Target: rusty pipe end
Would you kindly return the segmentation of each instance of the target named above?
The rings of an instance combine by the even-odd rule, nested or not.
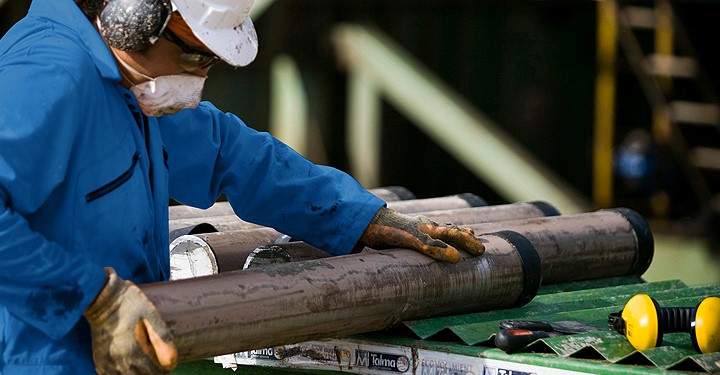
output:
[[[170,245],[170,280],[177,280],[209,275],[218,274],[218,269],[217,260],[214,253],[208,243],[196,236],[192,235],[184,235],[174,239]]]

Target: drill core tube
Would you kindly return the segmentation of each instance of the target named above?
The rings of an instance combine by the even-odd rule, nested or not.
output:
[[[283,234],[270,228],[259,228],[231,231],[221,231],[217,233],[198,233],[191,235],[180,236],[172,240],[170,247],[172,269],[174,274],[173,279],[208,275],[214,273],[242,269],[248,256],[258,247],[275,243]],[[470,224],[559,215],[558,209],[544,202],[529,202],[479,207],[471,207],[424,212],[418,213],[438,222],[450,222],[454,224],[464,226]],[[190,265],[190,260],[212,266]],[[213,272],[199,273],[202,269]],[[217,222],[209,220],[214,227]],[[191,267],[195,269],[195,275],[192,274]],[[318,256],[324,251],[317,250]]]
[[[234,215],[234,212],[230,205],[227,201],[217,201],[210,207],[206,209],[201,209],[184,205],[175,205],[169,207],[169,220],[195,218],[199,218],[211,216]],[[408,200],[415,199],[415,195],[409,189],[399,186],[389,186],[370,189],[367,191],[387,202],[394,201]]]
[[[462,193],[448,196],[418,199],[400,200],[385,200],[388,206],[400,212],[407,213],[412,213],[436,210],[486,206],[487,202],[475,194],[469,193]],[[200,209],[183,205],[178,205],[169,207],[169,220],[172,221],[180,219],[199,219],[216,216],[236,215],[228,201],[220,201],[215,203],[210,207],[206,209]]]
[[[467,225],[474,230],[476,235],[503,230],[515,231],[526,237],[536,248],[542,261],[543,283],[549,284],[627,275],[641,275],[649,268],[654,252],[654,240],[648,224],[637,212],[626,208],[614,208],[585,213]]]
[[[629,275],[642,275],[649,267],[654,254],[654,240],[648,224],[637,212],[626,208],[616,208],[587,213],[542,217],[524,218],[512,220],[462,225],[472,228],[477,235],[505,230],[518,232],[532,242],[542,260],[543,284],[551,284]],[[204,255],[213,259],[204,262],[216,262],[220,267],[220,271],[243,268],[248,256],[258,247],[269,243],[247,241],[246,236],[253,231],[242,232],[212,233],[205,235],[199,235],[206,249],[196,258],[201,260]],[[171,247],[171,253],[178,253],[179,245],[186,241],[197,241],[193,236],[184,236],[175,241]],[[316,250],[317,254],[322,254],[322,250]],[[485,206],[475,210],[485,210]]]
[[[227,272],[209,276],[183,280],[139,285],[154,304],[174,335],[180,363],[218,355],[330,337],[336,337],[384,329],[402,321],[446,314],[455,314],[523,306],[534,297],[540,285],[540,260],[532,244],[516,232],[506,231],[479,236],[487,248],[482,256],[465,255],[457,264],[441,263],[412,250],[396,249],[282,264],[269,267]]]
[[[219,233],[210,233],[180,236],[170,244],[170,255],[171,279],[176,280],[200,276],[205,276],[223,272],[242,269],[249,254],[259,246],[273,244],[282,234],[271,228],[257,228],[259,229]]]
[[[207,210],[203,210],[186,206],[173,206],[169,208],[169,238],[170,242],[183,235],[264,228],[263,226],[245,221],[236,216],[228,201],[217,202]],[[486,202],[482,198],[470,193],[459,194],[441,197],[392,201],[386,201],[388,207],[402,213],[411,214],[429,211],[477,207],[485,206]],[[381,192],[375,192],[377,196]]]
[[[534,218],[560,215],[560,212],[553,206],[544,202],[538,201],[536,202],[527,202],[477,207],[460,208],[443,210],[436,210],[416,213],[439,223],[451,223],[455,225],[462,226],[472,224],[486,223],[529,218]]]

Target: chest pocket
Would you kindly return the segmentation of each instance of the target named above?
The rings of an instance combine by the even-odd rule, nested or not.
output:
[[[135,152],[130,163],[129,168],[120,175],[111,181],[104,185],[92,191],[85,195],[85,200],[89,203],[102,197],[110,193],[120,187],[124,184],[131,179],[135,171],[140,156],[140,152]]]
[[[129,131],[109,153],[98,146],[99,152],[104,158],[88,165],[79,174],[76,190],[77,203],[74,218],[73,249],[86,254],[101,264],[114,266],[118,272],[124,268],[132,270],[140,264],[144,264],[153,224],[152,215],[151,195],[147,173],[144,172],[142,154],[138,150]]]

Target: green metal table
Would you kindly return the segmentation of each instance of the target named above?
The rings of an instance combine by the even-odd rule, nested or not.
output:
[[[694,307],[706,296],[720,296],[720,284],[689,286],[678,280],[671,280],[647,283],[638,277],[632,276],[544,286],[531,302],[520,308],[433,318],[404,322],[388,330],[342,338],[322,340],[234,354],[223,358],[226,363],[237,364],[236,371],[243,374],[331,373],[444,375],[451,374],[521,375],[526,374],[643,374],[720,373],[720,353],[702,354],[695,352],[688,333],[673,333],[664,335],[663,346],[643,351],[635,350],[624,337],[606,327],[608,314],[620,311],[629,298],[638,293],[648,293],[663,307]],[[516,353],[508,354],[495,347],[494,338],[499,322],[508,319],[541,320],[552,322],[577,321],[602,329],[598,331],[552,337],[535,341]],[[211,360],[180,364],[174,375],[227,374],[234,372]]]

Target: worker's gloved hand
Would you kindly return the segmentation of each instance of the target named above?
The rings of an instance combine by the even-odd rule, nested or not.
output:
[[[396,247],[413,249],[435,259],[455,264],[462,257],[457,249],[461,249],[475,255],[482,255],[485,249],[481,242],[475,237],[472,228],[460,228],[451,224],[441,225],[423,216],[409,216],[387,208],[383,206],[377,213],[359,240],[363,245],[377,249],[382,249]]]
[[[138,286],[131,282],[121,279],[112,268],[107,267],[107,281],[94,301],[83,314],[91,325],[93,356],[97,372],[101,374],[166,374],[177,365],[177,350],[174,344],[172,335],[155,307]]]

